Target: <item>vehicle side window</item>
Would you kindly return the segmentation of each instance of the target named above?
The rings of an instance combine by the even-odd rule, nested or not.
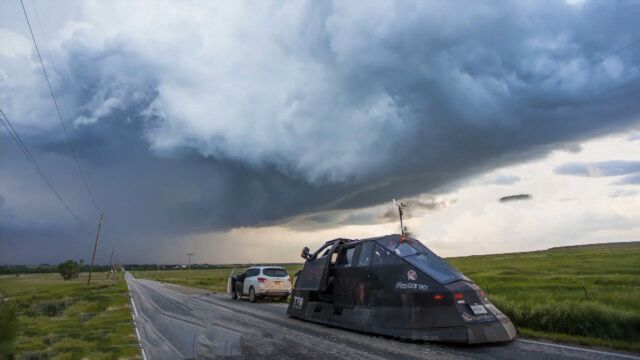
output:
[[[401,264],[402,260],[387,249],[380,246],[380,245],[376,244],[374,251],[372,255],[371,266],[380,265],[386,265]]]
[[[346,249],[345,249],[341,252],[338,264],[339,266],[343,266],[347,267],[352,265],[353,256],[355,248],[356,247],[351,247]]]
[[[407,243],[405,242],[406,243],[401,243],[396,246],[393,250],[396,254],[402,257],[416,254],[418,251],[413,247]]]
[[[371,259],[375,243],[371,241],[367,242],[365,242],[358,246],[361,248],[359,256],[357,262],[356,266],[361,267],[369,266]]]
[[[335,252],[331,254],[331,264],[335,265],[336,263],[337,258],[339,253]]]
[[[246,273],[246,277],[251,277],[259,275],[260,271],[259,269],[248,269]]]
[[[418,268],[437,281],[442,284],[447,284],[459,280],[463,280],[470,281],[467,277],[458,272],[455,268],[451,267],[447,262],[434,254],[430,255],[422,254],[418,254],[406,257],[407,261]]]
[[[360,255],[362,248],[361,244],[359,244],[355,246],[355,248],[352,259],[351,260],[351,265],[352,267],[356,267],[360,257]]]

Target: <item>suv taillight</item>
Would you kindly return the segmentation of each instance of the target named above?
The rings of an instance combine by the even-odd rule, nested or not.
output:
[[[257,280],[261,283],[263,283],[267,281],[267,279],[263,277],[258,277]]]

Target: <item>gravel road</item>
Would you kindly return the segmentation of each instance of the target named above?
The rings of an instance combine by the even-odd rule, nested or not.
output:
[[[420,342],[410,342],[338,329],[290,318],[286,314],[286,304],[267,302],[250,303],[246,301],[231,300],[226,294],[216,294],[203,290],[147,280],[136,279],[127,272],[126,278],[131,294],[136,329],[146,360],[165,359],[320,359],[517,359],[596,359],[629,358],[640,359],[631,355],[546,343],[525,339],[518,339],[508,344],[475,346],[457,346]]]

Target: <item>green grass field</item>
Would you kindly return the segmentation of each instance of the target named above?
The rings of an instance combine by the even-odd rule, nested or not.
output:
[[[640,351],[640,242],[629,243],[558,248],[535,252],[454,258],[448,260],[487,291],[492,302],[510,317],[522,334],[584,344],[636,351]]]
[[[17,336],[12,347],[17,359],[139,359],[140,355],[130,312],[126,284],[121,273],[111,277],[111,280],[106,280],[104,273],[94,273],[91,286],[86,286],[87,274],[81,274],[79,279],[64,281],[59,274],[0,275],[0,294],[5,298],[1,306],[5,309],[15,309],[17,313]]]
[[[635,351],[640,351],[640,243],[631,243],[559,248],[536,252],[451,258],[447,260],[472,279],[488,293],[492,302],[509,316],[523,335],[588,345]],[[225,291],[227,278],[232,268],[209,270],[175,270],[134,272],[135,277],[144,278],[203,288],[215,291]],[[300,269],[300,265],[286,267],[291,274]],[[236,274],[244,268],[236,268]]]

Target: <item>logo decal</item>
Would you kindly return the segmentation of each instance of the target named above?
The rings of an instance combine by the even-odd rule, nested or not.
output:
[[[302,308],[303,304],[303,297],[295,296],[294,295],[293,302],[293,306],[297,307]]]
[[[407,277],[409,281],[415,281],[417,278],[417,273],[413,270],[409,270],[407,273]]]

